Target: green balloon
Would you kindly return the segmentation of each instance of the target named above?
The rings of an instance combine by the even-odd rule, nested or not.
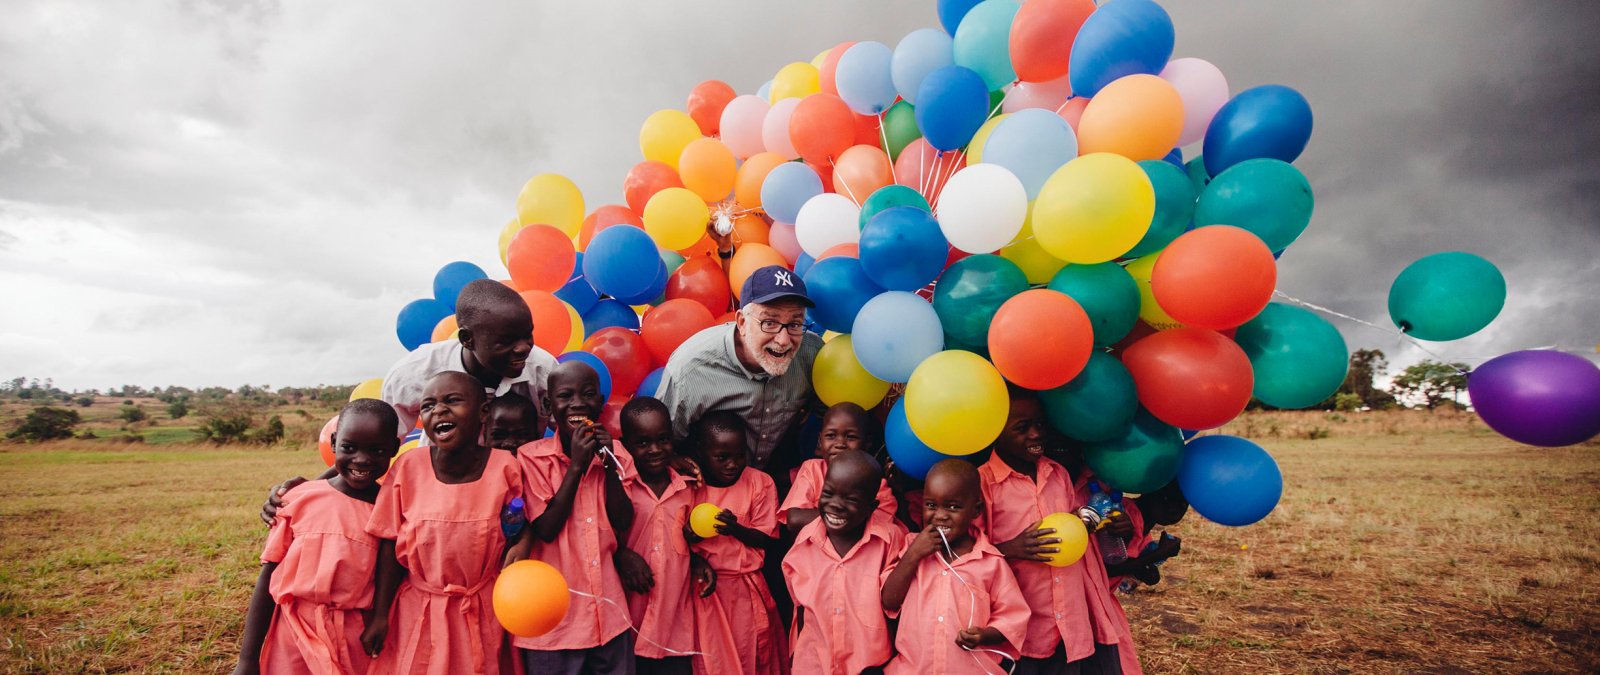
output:
[[[887,151],[891,161],[895,161],[904,148],[922,135],[916,123],[914,105],[902,100],[891,106],[884,114],[882,121],[882,132],[887,142]]]
[[[669,276],[679,268],[686,260],[683,256],[676,252],[664,249],[659,250],[659,256],[666,267]]]
[[[887,209],[902,206],[911,206],[931,213],[931,208],[926,199],[912,187],[896,184],[891,184],[878,189],[871,194],[862,204],[858,225],[863,229],[873,216]]]
[[[1279,160],[1262,158],[1245,161],[1231,167],[1214,178],[1200,194],[1194,217],[1197,226],[1224,224],[1236,226],[1250,231],[1262,239],[1274,253],[1282,251],[1302,233],[1310,222],[1314,201],[1312,189],[1304,175],[1292,165]]]
[[[1143,408],[1139,408],[1127,435],[1114,440],[1087,444],[1084,450],[1084,459],[1100,480],[1121,491],[1133,493],[1146,493],[1160,488],[1169,483],[1176,477],[1183,453],[1183,437],[1178,429],[1157,419]]]
[[[1123,267],[1112,261],[1089,265],[1068,265],[1059,270],[1049,282],[1047,288],[1066,294],[1078,303],[1090,318],[1095,345],[1105,347],[1115,344],[1130,332],[1139,317],[1140,297],[1137,283]]]
[[[1186,163],[1186,171],[1192,187],[1195,194],[1200,194],[1211,180],[1211,176],[1208,174],[1203,161],[1203,157],[1198,155]]]
[[[941,275],[935,287],[933,306],[942,324],[948,342],[965,345],[986,345],[989,326],[994,314],[1005,301],[1029,288],[1025,274],[1011,261],[996,255],[984,254],[966,257],[950,265]]]
[[[1064,386],[1042,391],[1039,395],[1053,426],[1067,436],[1076,440],[1089,442],[1114,440],[1127,435],[1138,407],[1136,387],[1130,373],[1118,359],[1104,352],[1096,351],[1091,354],[1083,370]]]
[[[1155,191],[1156,209],[1150,227],[1142,239],[1122,257],[1135,258],[1158,252],[1183,233],[1193,219],[1195,208],[1196,193],[1189,176],[1175,165],[1164,160],[1146,160],[1138,162],[1148,177]]]
[[[1505,302],[1506,286],[1504,277],[1492,263],[1478,256],[1462,252],[1445,252],[1421,258],[1404,269],[1391,286],[1388,302],[1389,313],[1396,326],[1412,337],[1433,341],[1448,341],[1466,337],[1482,329],[1497,317]]]
[[[1279,303],[1270,303],[1261,313],[1238,328],[1234,340],[1243,349],[1250,360],[1254,375],[1254,397],[1269,405],[1286,409],[1299,409],[1313,406],[1334,394],[1344,381],[1348,368],[1349,351],[1339,331],[1330,323],[1308,310]]]

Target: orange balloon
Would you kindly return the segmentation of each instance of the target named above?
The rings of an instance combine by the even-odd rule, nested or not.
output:
[[[623,187],[625,199],[630,209],[637,213],[642,213],[650,198],[662,189],[684,186],[676,170],[663,162],[655,161],[644,161],[634,166],[626,176]]]
[[[1045,82],[1068,75],[1070,56],[1075,37],[1096,6],[1093,0],[1031,0],[1022,5],[1012,20],[1009,38],[1009,50],[1013,67],[1019,80],[1026,82]]]
[[[621,224],[643,228],[642,218],[630,208],[622,205],[604,205],[599,207],[585,219],[580,229],[577,250],[585,250],[595,234],[611,226]]]
[[[693,245],[687,248],[675,251],[686,260],[697,258],[718,258],[718,247],[714,240],[711,239],[709,235],[703,234],[699,240]]]
[[[431,342],[439,342],[453,337],[458,329],[458,323],[454,313],[442,319],[441,319],[434,329],[431,338]]]
[[[734,322],[737,315],[737,311],[729,311],[719,316],[715,321],[715,325],[720,325]]]
[[[1139,401],[1152,415],[1166,423],[1184,429],[1203,430],[1222,426],[1244,410],[1252,394],[1254,380],[1252,364],[1240,345],[1214,331],[1191,326],[1161,331],[1140,340],[1127,348],[1121,359],[1133,378]]]
[[[545,562],[537,560],[523,560],[513,563],[500,571],[492,593],[492,604],[496,617],[507,632],[520,637],[535,637],[549,632],[564,620],[570,604],[569,585],[558,569]]]
[[[1155,75],[1137,74],[1120,78],[1103,87],[1087,105],[1078,126],[1080,156],[1100,152],[1116,153],[1135,161],[1164,158],[1178,142],[1184,125],[1184,111],[1181,97],[1171,84]]]
[[[759,215],[753,212],[748,212],[734,218],[732,236],[733,241],[736,246],[748,243],[768,244],[769,240],[770,224]]]
[[[708,80],[698,84],[691,91],[687,100],[686,110],[701,130],[702,135],[709,137],[718,135],[720,129],[720,119],[724,108],[737,96],[737,92],[726,83],[716,80]]]
[[[727,276],[716,258],[693,258],[687,260],[669,276],[664,296],[670,301],[678,299],[687,299],[697,302],[705,307],[710,314],[720,314],[727,311],[731,305],[732,295]]]
[[[781,254],[770,246],[759,244],[747,244],[737,249],[728,266],[728,275],[730,286],[736,298],[740,296],[745,280],[756,270],[769,265],[790,266]]]
[[[562,353],[571,336],[571,320],[565,303],[551,293],[543,290],[529,290],[519,293],[529,308],[532,315],[534,325],[533,338],[534,344],[552,355]]]
[[[842,152],[853,144],[855,136],[855,116],[847,105],[837,96],[819,93],[803,98],[795,108],[789,120],[789,137],[795,148],[803,159],[812,164],[830,165]]]
[[[1217,330],[1236,327],[1252,319],[1264,309],[1270,300],[1276,283],[1276,263],[1268,246],[1251,231],[1228,225],[1210,225],[1185,233],[1177,238],[1163,250],[1151,272],[1151,291],[1158,305],[1174,319],[1186,325]]]
[[[512,290],[520,292],[527,289],[518,288],[514,281],[509,279],[504,280],[500,280],[500,284],[501,283]]]
[[[752,209],[761,207],[761,189],[766,177],[773,169],[787,161],[780,155],[770,152],[762,152],[751,156],[738,168],[735,185],[735,200],[743,207]]]
[[[827,249],[815,259],[818,261],[833,257],[859,258],[859,244],[853,243],[841,243]]]
[[[1065,294],[1050,289],[1033,289],[1007,299],[994,314],[988,334],[988,345],[993,363],[1002,376],[1016,385],[1033,390],[1050,389],[1064,385],[1083,370],[1093,348],[1093,327],[1087,315],[1078,303]]]
[[[679,174],[684,186],[709,203],[725,199],[734,188],[737,171],[737,162],[731,151],[718,139],[703,138],[691,142],[684,150],[679,160]]]
[[[845,195],[859,206],[874,192],[892,182],[892,167],[888,157],[880,148],[873,145],[856,145],[845,150],[835,163],[832,184],[836,193]]]
[[[1075,97],[1068,100],[1058,113],[1061,117],[1067,121],[1076,134],[1080,124],[1083,114],[1091,99],[1086,97]]]
[[[817,67],[819,72],[818,83],[820,92],[834,96],[838,95],[836,80],[838,63],[845,52],[857,43],[853,41],[847,41],[839,44],[825,52],[821,65]]]
[[[529,225],[515,235],[508,250],[507,266],[513,280],[519,288],[552,292],[561,288],[572,275],[576,258],[572,241],[565,233],[549,225]]]
[[[331,467],[333,465],[335,458],[332,444],[334,435],[338,426],[339,416],[335,415],[325,423],[319,432],[318,445],[320,454],[326,465]]]
[[[640,334],[657,363],[665,363],[676,348],[696,333],[713,325],[714,317],[711,311],[695,300],[682,298],[667,300],[647,312],[641,320]]]

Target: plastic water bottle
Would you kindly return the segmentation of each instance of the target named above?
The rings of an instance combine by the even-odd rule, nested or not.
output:
[[[508,541],[518,538],[527,523],[524,500],[520,497],[515,497],[507,503],[500,516],[502,531]]]
[[[1091,492],[1089,506],[1102,516],[1102,523],[1114,515],[1122,513],[1121,495],[1120,491],[1105,492],[1097,481],[1091,481],[1088,486]],[[1102,557],[1106,563],[1115,564],[1123,562],[1128,558],[1125,542],[1104,528],[1103,524],[1096,532]]]

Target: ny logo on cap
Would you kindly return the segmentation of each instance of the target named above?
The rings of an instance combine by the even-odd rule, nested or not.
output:
[[[783,285],[784,286],[793,287],[792,279],[789,272],[780,270],[776,270],[774,273],[774,283]]]

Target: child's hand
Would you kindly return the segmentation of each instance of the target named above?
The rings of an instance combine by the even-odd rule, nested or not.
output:
[[[284,506],[282,498],[288,491],[305,482],[305,478],[296,476],[270,489],[267,499],[262,508],[260,516],[264,523],[269,526],[274,523],[278,510]]]
[[[588,424],[577,429],[573,433],[571,441],[571,462],[568,470],[581,473],[587,471],[601,446],[594,430],[598,425]]]
[[[695,461],[687,456],[679,455],[672,455],[668,463],[672,469],[685,476],[691,477],[696,480],[701,480],[702,477],[700,469]]]
[[[966,628],[958,631],[955,642],[964,649],[971,650],[987,645],[996,644],[1003,639],[1003,635],[995,628],[987,627]]]
[[[717,514],[716,519],[719,522],[715,525],[715,529],[719,534],[726,535],[734,535],[745,527],[738,522],[737,516],[731,510],[723,509]]]
[[[378,656],[384,646],[387,632],[387,617],[374,616],[369,618],[361,636],[361,642],[368,656],[374,658]]]
[[[636,552],[627,548],[619,548],[614,555],[614,561],[621,583],[626,591],[635,594],[645,594],[650,592],[654,585],[653,572],[644,558]]]
[[[1168,535],[1162,537],[1153,553],[1156,560],[1165,560],[1179,555],[1181,551],[1181,539],[1175,536]]]
[[[532,539],[528,537],[519,537],[517,541],[507,548],[503,558],[502,569],[516,562],[527,559],[531,555]]]
[[[943,540],[936,525],[927,524],[912,541],[903,555],[904,563],[918,561],[939,550],[943,545]]]
[[[1040,528],[1038,521],[1012,540],[996,545],[997,549],[1008,559],[1015,560],[1042,562],[1049,560],[1045,555],[1059,552],[1058,544],[1062,541],[1059,537],[1053,537],[1055,530],[1051,528]]]
[[[707,561],[697,554],[690,554],[690,575],[693,583],[703,585],[697,595],[701,598],[710,597],[715,591],[717,580],[717,574]]]
[[[1124,512],[1116,511],[1108,518],[1106,523],[1103,527],[1109,531],[1115,536],[1125,541],[1132,539],[1135,533],[1133,524],[1131,518]]]

